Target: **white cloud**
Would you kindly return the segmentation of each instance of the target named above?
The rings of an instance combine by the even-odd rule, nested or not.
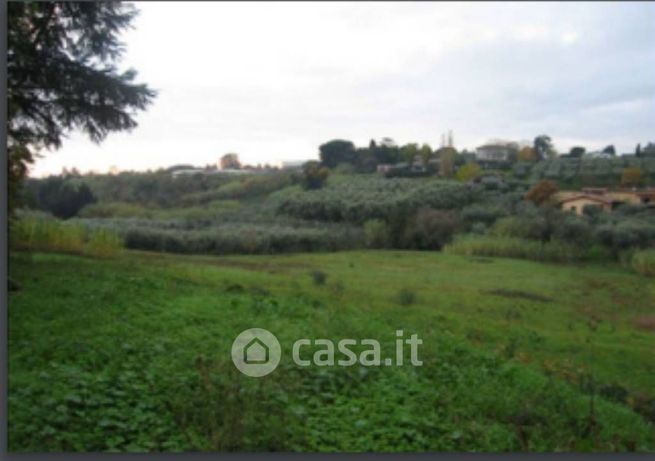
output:
[[[565,45],[571,45],[577,42],[579,37],[578,33],[574,31],[565,31],[567,32],[563,32],[560,36],[561,42]]]
[[[555,138],[587,139],[603,146],[612,142],[626,149],[651,135],[655,106],[652,96],[636,107],[630,105],[633,98],[653,95],[654,67],[646,65],[655,58],[655,45],[651,38],[654,4],[380,3],[276,3],[138,2],[141,14],[125,37],[127,51],[124,64],[138,69],[140,80],[161,91],[150,110],[138,115],[139,127],[130,134],[113,134],[99,147],[75,133],[59,152],[49,154],[35,164],[34,174],[57,172],[64,166],[105,171],[111,166],[140,169],[182,163],[212,163],[226,151],[238,152],[246,162],[263,163],[283,159],[303,159],[316,156],[318,144],[339,136],[363,144],[373,137],[390,136],[402,143],[414,141],[438,144],[441,133],[452,127],[458,147],[471,147],[492,137],[523,139],[545,132]],[[585,109],[603,103],[613,103],[602,110]]]

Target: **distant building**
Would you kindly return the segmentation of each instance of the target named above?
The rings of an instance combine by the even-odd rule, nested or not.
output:
[[[204,175],[205,173],[205,169],[192,168],[190,169],[179,169],[172,171],[171,176],[174,178],[182,176]]]
[[[518,153],[519,147],[517,143],[505,141],[498,141],[485,144],[476,148],[476,156],[478,160],[485,162],[511,162]]]
[[[606,197],[589,194],[578,194],[560,200],[559,203],[561,209],[565,211],[571,211],[579,215],[583,215],[585,207],[596,207],[604,211],[611,211],[613,207],[611,199]]]
[[[206,174],[216,174],[235,175],[252,174],[253,171],[248,169],[223,169],[215,171],[209,172]]]
[[[564,191],[560,192],[556,195],[556,199],[562,210],[574,212],[579,215],[582,215],[585,207],[597,207],[604,211],[611,211],[620,205],[625,204],[655,206],[655,189],[632,190],[626,189],[622,189],[611,191],[605,188],[583,188],[581,192],[573,191]]]
[[[612,154],[607,152],[598,151],[595,151],[591,152],[585,153],[583,157],[588,158],[597,158],[610,159],[615,157],[616,156]]]
[[[425,166],[421,163],[400,162],[395,164],[379,164],[377,167],[377,172],[387,177],[412,177],[427,176],[436,170],[430,168],[432,165]]]
[[[301,169],[303,165],[309,161],[311,160],[291,160],[289,161],[282,161],[280,164],[280,168],[283,169],[290,170],[294,170]]]

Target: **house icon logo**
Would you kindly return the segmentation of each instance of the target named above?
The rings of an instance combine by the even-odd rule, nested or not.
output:
[[[259,338],[255,337],[247,344],[243,350],[243,362],[247,364],[260,364],[267,363],[269,359],[269,347],[262,341]]]
[[[234,341],[232,347],[231,353],[233,362],[238,369],[247,376],[256,377],[261,377],[270,373],[276,368],[279,363],[281,354],[281,348],[279,342],[275,336],[267,330],[259,328],[251,328],[240,333]]]

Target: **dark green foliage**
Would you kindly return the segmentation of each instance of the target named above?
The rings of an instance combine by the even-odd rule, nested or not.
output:
[[[402,306],[408,306],[414,304],[416,301],[416,295],[414,291],[408,288],[402,288],[398,294],[398,303]]]
[[[179,203],[183,205],[204,204],[216,200],[235,199],[233,200],[248,199],[264,196],[293,184],[297,180],[292,173],[280,172],[278,173],[268,173],[236,178],[216,178],[212,180],[220,187],[214,188],[211,186],[206,187],[205,191],[184,195],[179,199]]]
[[[14,280],[10,277],[8,279],[8,291],[10,292],[19,291],[20,289],[20,284]]]
[[[8,210],[11,215],[17,207],[24,204],[25,200],[22,196],[24,179],[27,175],[28,165],[33,162],[32,152],[24,145],[8,145],[7,146],[8,166],[7,178]]]
[[[643,157],[651,157],[651,158],[655,157],[655,143],[651,142],[649,142],[644,148],[640,150],[640,156]]]
[[[311,277],[314,284],[319,286],[324,285],[327,279],[327,275],[325,272],[318,270],[313,270],[310,274]]]
[[[309,227],[295,227],[278,225],[254,224],[227,224],[223,226],[198,230],[183,231],[172,229],[162,229],[139,227],[123,229],[126,248],[177,253],[200,254],[260,254],[288,252],[332,251],[357,247],[362,245],[363,237],[360,230],[342,226],[337,228],[333,226]]]
[[[87,184],[74,177],[65,177],[51,176],[42,181],[36,195],[36,208],[47,211],[60,218],[67,219],[76,216],[83,207],[97,201]]]
[[[472,199],[471,191],[463,184],[434,180],[420,181],[409,179],[387,179],[372,177],[362,177],[332,183],[323,189],[289,196],[282,200],[278,209],[280,213],[303,219],[330,221],[346,221],[360,224],[370,219],[383,219],[391,222],[397,213],[411,213],[423,207],[446,209],[452,209],[468,204]]]
[[[329,175],[329,169],[321,166],[319,162],[312,161],[304,164],[303,167],[303,173],[301,181],[302,187],[306,190],[310,190],[321,189],[326,182]]]
[[[368,248],[390,248],[392,245],[392,241],[391,230],[386,222],[380,219],[373,219],[365,222],[363,227],[364,227],[365,242]]]
[[[538,160],[543,160],[549,157],[553,151],[553,148],[551,138],[547,135],[542,135],[535,137],[533,145],[534,151],[536,152]]]
[[[501,237],[512,237],[539,240],[545,240],[549,237],[548,232],[548,224],[546,218],[542,216],[507,216],[496,221],[490,234]]]
[[[585,147],[575,146],[570,149],[569,153],[569,157],[574,158],[578,158],[583,157],[586,151]]]
[[[451,211],[428,209],[421,209],[416,214],[407,224],[405,230],[402,240],[402,247],[410,249],[429,250],[440,250],[445,244],[449,242],[456,231],[461,227],[461,223],[457,214]]]
[[[506,215],[507,211],[498,205],[480,204],[476,203],[463,208],[461,212],[462,218],[467,222],[471,224],[478,223],[482,223],[486,225],[492,225],[497,219]]]
[[[549,179],[558,183],[561,188],[595,187],[606,186],[613,187],[620,186],[622,173],[627,168],[638,168],[642,171],[644,184],[655,184],[655,158],[639,155],[623,155],[610,158],[592,158],[588,157],[576,158],[570,158],[558,157],[539,162],[535,164],[519,163],[514,166],[514,174],[518,177],[524,178],[529,177],[532,182],[536,182],[542,179]]]
[[[592,237],[592,229],[587,219],[572,215],[561,219],[555,227],[553,234],[553,237],[560,240],[574,244],[583,246],[589,243]]]
[[[624,387],[620,385],[615,383],[602,385],[598,390],[600,395],[612,401],[625,404],[628,396],[628,390]]]
[[[322,164],[328,168],[334,168],[341,163],[354,163],[355,157],[355,146],[351,141],[339,140],[333,140],[319,146],[320,158]]]
[[[596,231],[596,237],[601,243],[618,251],[630,248],[644,248],[655,245],[655,225],[644,221],[631,220],[622,222],[600,225]]]
[[[8,122],[8,145],[11,192],[17,191],[16,186],[24,176],[27,164],[33,161],[33,147],[60,147],[64,135],[71,129],[82,129],[93,141],[100,142],[109,132],[133,129],[136,125],[134,110],[144,110],[156,94],[144,85],[132,83],[137,73],[132,69],[119,73],[116,66],[124,48],[118,39],[119,33],[128,27],[136,12],[131,5],[115,2],[10,2],[8,6],[7,56]]]

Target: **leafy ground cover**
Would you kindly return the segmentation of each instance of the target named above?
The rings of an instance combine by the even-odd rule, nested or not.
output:
[[[17,284],[9,300],[9,448],[13,451],[170,451],[193,450],[266,451],[413,451],[434,450],[499,451],[532,450],[655,451],[655,372],[654,347],[655,284],[648,278],[613,265],[558,265],[516,260],[422,252],[378,251],[231,257],[182,256],[126,251],[112,259],[41,253],[15,253],[10,260],[10,275]],[[396,329],[420,335],[422,367],[299,367],[291,361],[291,345],[297,338],[373,338],[381,341],[383,354],[393,348]],[[267,328],[279,338],[283,353],[279,368],[262,379],[240,375],[231,362],[230,347],[238,332],[251,327]]]

